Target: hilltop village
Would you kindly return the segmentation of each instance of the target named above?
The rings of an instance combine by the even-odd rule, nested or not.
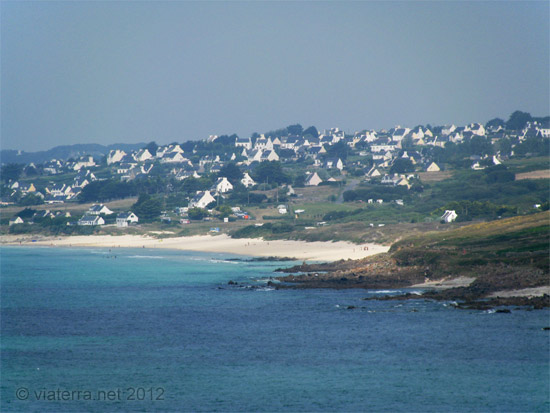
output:
[[[244,138],[233,135],[212,136],[204,140],[158,145],[152,142],[136,150],[112,149],[103,156],[82,155],[69,159],[51,159],[42,163],[2,164],[2,222],[4,230],[13,233],[52,231],[56,233],[89,233],[90,228],[108,226],[124,228],[156,223],[176,230],[197,222],[209,222],[207,231],[220,232],[218,223],[245,222],[233,228],[248,236],[277,236],[342,223],[361,221],[371,228],[396,223],[464,221],[522,214],[548,208],[547,180],[517,174],[544,171],[550,135],[549,118],[536,118],[519,111],[512,114],[507,122],[497,118],[484,124],[472,123],[467,125],[398,127],[387,130],[364,130],[349,134],[337,128],[318,131],[314,126],[304,129],[300,124]],[[131,203],[110,203],[131,198]]]

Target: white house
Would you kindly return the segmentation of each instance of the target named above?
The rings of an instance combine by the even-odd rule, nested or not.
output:
[[[262,136],[262,137],[257,139],[254,146],[255,149],[264,150],[273,150],[274,147],[271,138],[266,138]]]
[[[126,154],[124,151],[117,149],[115,150],[111,150],[108,155],[107,158],[107,164],[110,165],[110,164],[119,162],[123,159]]]
[[[243,178],[241,179],[241,183],[247,188],[255,185],[256,183],[250,176],[247,172],[245,172]]]
[[[235,143],[235,147],[243,147],[243,148],[248,150],[252,149],[252,143],[250,138],[237,138],[236,142]]]
[[[396,142],[400,142],[410,131],[410,129],[409,128],[405,128],[397,127],[395,131],[392,136],[392,140]]]
[[[210,194],[210,191],[198,191],[197,193],[189,203],[188,207],[191,208],[197,207],[198,208],[206,208],[207,205],[213,202],[215,202],[215,198]]]
[[[63,184],[54,184],[53,186],[49,187],[46,188],[46,193],[47,193],[54,196],[66,195],[70,193],[72,189],[71,186],[70,186]]]
[[[104,225],[105,223],[104,219],[102,217],[95,215],[89,215],[85,214],[82,218],[78,220],[78,225],[81,226],[93,226]]]
[[[449,125],[451,126],[446,126],[441,130],[442,135],[447,136],[449,135],[457,129],[458,128],[454,125]]]
[[[88,156],[86,157],[82,157],[74,164],[73,169],[75,170],[79,170],[84,167],[92,167],[96,165],[94,160],[92,156]]]
[[[187,159],[183,156],[181,152],[173,151],[175,152],[171,152],[164,154],[164,155],[160,160],[161,163],[179,163],[187,161]]]
[[[264,151],[261,156],[261,162],[268,161],[279,161],[280,158],[274,150],[266,150],[268,151]]]
[[[89,209],[87,213],[87,215],[98,215],[103,214],[108,215],[113,214],[113,211],[112,211],[106,206],[102,204],[93,204]]]
[[[262,159],[262,155],[263,151],[261,150],[256,149],[256,150],[249,151],[247,155],[249,164],[256,161],[260,163]]]
[[[319,184],[323,182],[316,172],[312,174],[306,179],[305,184],[307,186],[318,186]]]
[[[483,136],[487,133],[486,132],[484,126],[478,123],[473,123],[469,125],[467,125],[464,129],[465,132],[471,131],[474,135]]]
[[[9,221],[9,226],[15,225],[18,224],[23,224],[24,222],[24,220],[18,216],[10,220]]]
[[[381,176],[381,174],[375,166],[373,166],[367,173],[366,175],[369,177],[373,177],[372,178]]]
[[[133,156],[135,160],[139,162],[143,162],[147,160],[152,159],[153,157],[150,152],[146,149],[142,149],[133,155],[135,156]]]
[[[116,219],[116,226],[119,227],[127,227],[128,225],[137,223],[139,219],[138,218],[133,212],[125,212],[118,214],[118,215]]]
[[[288,185],[286,189],[286,195],[289,196],[295,195],[295,192],[291,185]]]
[[[427,167],[426,171],[429,172],[436,172],[440,171],[440,167],[434,162],[430,162],[432,163]]]
[[[233,189],[233,185],[228,181],[226,177],[220,177],[214,185],[211,190],[220,193],[225,193],[230,191]]]
[[[336,168],[342,171],[344,166],[342,160],[339,158],[328,158],[325,163],[325,167],[329,169]]]
[[[445,223],[449,223],[455,221],[457,217],[457,215],[455,211],[453,210],[446,210],[444,214],[442,215],[441,220],[445,222]]]

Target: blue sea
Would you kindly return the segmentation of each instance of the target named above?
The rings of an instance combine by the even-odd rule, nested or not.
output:
[[[381,295],[381,291],[351,290],[273,290],[266,282],[276,268],[294,263],[237,261],[231,255],[146,249],[83,249],[4,247],[1,256],[1,412],[204,411],[235,412],[242,411],[449,412],[549,412],[549,332],[542,329],[550,325],[549,310],[528,311],[512,309],[510,314],[455,309],[447,303],[423,301],[363,301],[364,297]],[[231,279],[240,285],[227,285]]]

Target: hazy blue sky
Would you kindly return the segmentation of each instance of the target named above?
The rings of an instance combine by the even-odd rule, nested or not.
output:
[[[155,141],[159,143],[205,138],[211,134],[236,134],[247,136],[296,123],[322,128],[339,127],[347,131],[403,125],[485,122],[494,117],[507,118],[516,108],[538,116],[550,114],[549,2],[442,2],[150,2],[1,2],[1,145],[3,149],[43,150],[59,144]]]

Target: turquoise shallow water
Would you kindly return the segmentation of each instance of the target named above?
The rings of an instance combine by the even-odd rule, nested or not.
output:
[[[3,247],[1,257],[1,397],[1,411],[407,411],[549,412],[549,332],[541,329],[550,324],[548,311],[514,311],[504,314],[457,310],[440,303],[420,301],[394,302],[361,301],[378,292],[317,290],[301,291],[265,289],[265,278],[284,263],[229,261],[233,256],[138,249],[72,249]],[[226,285],[230,279],[261,288],[242,288]]]

